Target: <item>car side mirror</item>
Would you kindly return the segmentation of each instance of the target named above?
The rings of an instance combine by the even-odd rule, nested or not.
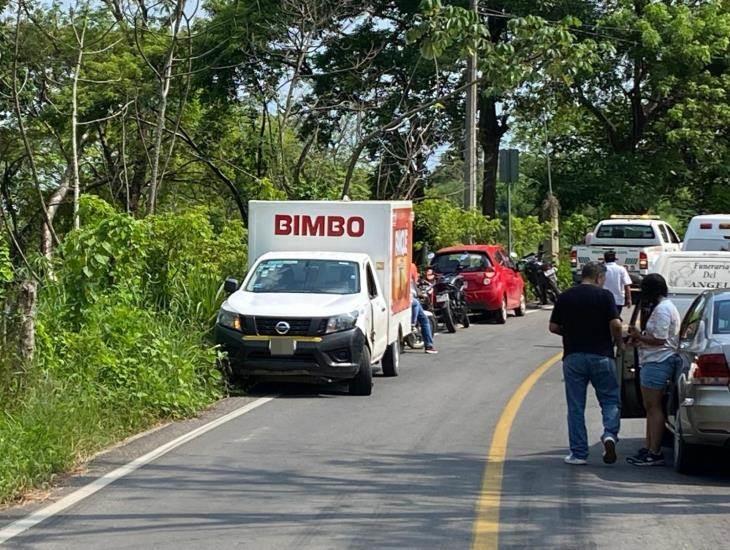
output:
[[[224,292],[228,294],[232,294],[236,292],[239,287],[239,283],[237,279],[233,278],[227,278],[224,283]]]

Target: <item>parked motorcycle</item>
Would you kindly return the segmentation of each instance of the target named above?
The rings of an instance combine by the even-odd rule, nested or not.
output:
[[[543,306],[549,302],[555,304],[560,293],[557,277],[557,269],[549,262],[543,262],[544,252],[539,248],[537,253],[531,253],[524,257],[521,262],[523,271],[528,280],[535,295]]]
[[[445,325],[448,332],[455,333],[457,323],[459,323],[465,328],[470,327],[469,310],[466,300],[465,291],[465,282],[463,277],[458,273],[440,275],[433,284],[432,297],[432,307],[437,320]]]

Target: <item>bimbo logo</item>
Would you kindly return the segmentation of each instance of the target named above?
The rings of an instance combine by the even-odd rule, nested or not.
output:
[[[365,228],[365,219],[359,216],[354,216],[346,218],[342,216],[317,216],[277,214],[274,218],[274,231],[276,236],[305,236],[338,237],[346,236],[353,237],[363,237]]]

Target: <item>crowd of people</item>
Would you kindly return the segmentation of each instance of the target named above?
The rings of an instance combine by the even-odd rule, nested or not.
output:
[[[571,465],[586,465],[589,451],[585,417],[587,389],[589,384],[593,386],[602,412],[603,430],[601,440],[603,447],[603,461],[608,464],[616,463],[620,426],[620,389],[616,374],[615,358],[617,350],[622,351],[629,345],[639,348],[640,380],[643,403],[647,413],[646,445],[633,455],[626,458],[629,463],[638,466],[653,466],[665,464],[661,446],[665,422],[662,400],[668,381],[672,380],[680,362],[676,349],[681,320],[677,309],[668,297],[668,286],[661,274],[650,274],[641,281],[641,303],[649,312],[644,330],[631,325],[625,335],[621,315],[623,307],[631,307],[631,281],[624,267],[617,264],[615,253],[606,253],[605,262],[589,262],[582,269],[582,283],[560,294],[550,319],[549,330],[563,338],[563,368],[568,414],[568,427],[570,452],[563,461]]]

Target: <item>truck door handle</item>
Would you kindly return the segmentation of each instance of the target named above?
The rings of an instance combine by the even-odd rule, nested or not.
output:
[[[387,308],[384,306],[381,307],[381,312],[385,312]]]

